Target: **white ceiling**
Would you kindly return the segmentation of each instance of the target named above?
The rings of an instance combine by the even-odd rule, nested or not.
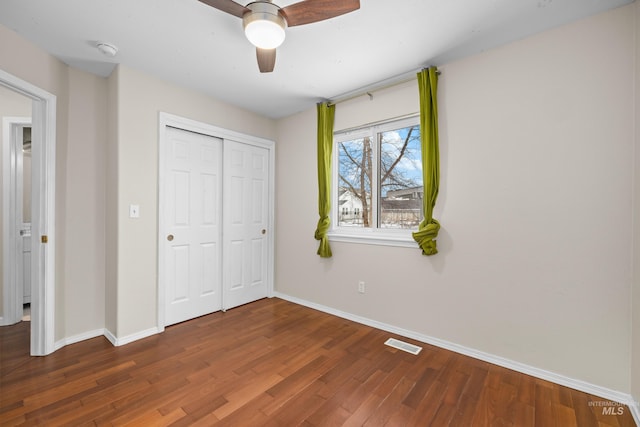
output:
[[[272,118],[280,118],[310,108],[320,100],[329,99],[433,65],[440,65],[569,22],[632,2],[627,0],[361,0],[360,10],[330,20],[287,29],[287,38],[278,52],[274,73],[262,74],[258,71],[254,49],[244,36],[240,19],[212,8],[196,0],[1,0],[0,5],[0,22],[71,66],[107,77],[118,62],[175,83],[206,93],[220,100]],[[113,58],[104,57],[95,47],[97,41],[106,41],[117,46],[120,52]],[[275,0],[282,8],[297,0]]]

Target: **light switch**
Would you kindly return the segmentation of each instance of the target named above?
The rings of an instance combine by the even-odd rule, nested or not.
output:
[[[130,206],[129,213],[129,217],[132,218],[139,218],[140,216],[140,206],[138,205],[131,204]]]

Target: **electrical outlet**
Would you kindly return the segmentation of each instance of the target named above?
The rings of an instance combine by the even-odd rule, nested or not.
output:
[[[358,292],[361,293],[365,293],[365,282],[363,281],[359,281],[358,284]]]

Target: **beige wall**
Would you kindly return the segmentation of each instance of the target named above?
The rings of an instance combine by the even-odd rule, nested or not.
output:
[[[242,133],[271,139],[275,137],[275,122],[257,115],[220,102],[201,94],[180,88],[135,70],[120,66],[117,72],[116,96],[117,100],[117,129],[116,164],[110,164],[108,175],[117,175],[117,248],[110,248],[117,260],[117,278],[115,282],[116,289],[109,289],[108,294],[116,294],[116,331],[111,331],[118,339],[157,327],[157,264],[158,118],[159,112],[167,112]],[[140,204],[140,219],[128,219],[129,204]],[[114,314],[109,312],[108,318]]]
[[[112,72],[108,80],[107,111],[107,124],[106,171],[106,225],[105,258],[106,267],[105,278],[105,328],[113,334],[117,333],[117,278],[118,266],[117,262],[118,204],[118,179],[117,144],[118,124],[117,117],[118,95],[118,79],[119,73],[117,69]]]
[[[635,21],[636,25],[635,42],[635,74],[636,78],[635,105],[635,170],[634,193],[634,260],[632,312],[633,313],[632,334],[632,345],[631,392],[637,406],[636,411],[640,415],[640,2],[635,1]]]
[[[281,120],[278,127],[277,182],[276,288],[282,293],[601,386],[628,393],[630,389],[631,208],[633,115],[634,4],[444,66],[439,92],[442,182],[435,217],[442,221],[438,256],[424,257],[415,249],[332,242],[333,258],[326,260],[316,256],[317,242],[312,238],[317,219],[315,109]],[[418,110],[417,85],[410,84],[345,103],[336,107],[336,130]],[[366,294],[357,294],[357,280],[366,281]]]
[[[106,128],[106,107],[107,83],[105,79],[69,67],[69,108],[68,147],[66,155],[65,185],[66,205],[65,216],[60,220],[65,226],[64,253],[65,294],[64,298],[65,310],[72,312],[73,316],[65,316],[65,336],[73,336],[88,331],[104,328],[105,307],[104,303],[105,283],[105,232]]]
[[[31,100],[26,97],[0,85],[0,128],[4,117],[31,117]],[[4,285],[3,280],[3,243],[3,227],[2,225],[3,221],[4,209],[2,197],[0,197],[0,317],[3,317],[3,289]],[[0,129],[0,144],[4,144],[3,137],[4,130]],[[0,192],[3,187],[3,174],[0,172]],[[0,165],[2,165],[2,150],[0,147]]]

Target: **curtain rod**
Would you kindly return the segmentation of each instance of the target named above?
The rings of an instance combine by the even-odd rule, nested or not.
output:
[[[373,100],[373,92],[381,90],[405,83],[416,79],[416,74],[424,69],[429,67],[425,67],[414,71],[410,71],[396,76],[385,79],[349,92],[330,98],[328,102],[333,105],[351,100],[364,95],[368,95]],[[436,74],[441,75],[440,70]]]

